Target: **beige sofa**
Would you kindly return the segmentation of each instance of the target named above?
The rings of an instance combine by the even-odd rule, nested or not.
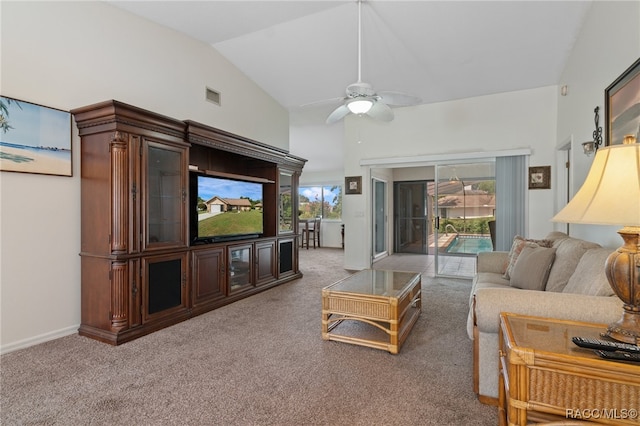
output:
[[[477,272],[473,281],[467,327],[469,337],[473,340],[474,362],[474,390],[482,402],[496,405],[498,393],[498,349],[499,313],[503,312],[608,324],[619,319],[622,312],[622,301],[614,295],[604,273],[604,262],[613,249],[603,248],[598,244],[574,238],[560,232],[552,232],[543,240],[525,240],[517,236],[510,252],[487,252],[478,254]],[[519,247],[522,251],[516,258]]]

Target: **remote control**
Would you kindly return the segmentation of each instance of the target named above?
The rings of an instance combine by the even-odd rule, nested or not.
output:
[[[598,339],[583,337],[573,337],[572,341],[577,345],[584,348],[595,349],[606,351],[622,351],[636,354],[640,354],[640,346],[635,345],[621,342],[616,342]]]
[[[638,362],[640,362],[640,353],[633,353],[617,351],[611,351],[595,350],[594,352],[599,356],[606,359],[619,360]]]

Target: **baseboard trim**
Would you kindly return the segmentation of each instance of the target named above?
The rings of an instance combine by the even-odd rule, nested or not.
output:
[[[50,332],[43,334],[0,346],[0,355],[15,351],[60,338],[77,333],[79,325],[72,326]]]
[[[491,406],[499,406],[499,403],[498,398],[486,396],[484,395],[478,395],[478,400],[483,404]]]
[[[369,268],[363,268],[360,266],[346,265],[345,264],[343,268],[348,271],[352,271],[356,272],[361,271]]]

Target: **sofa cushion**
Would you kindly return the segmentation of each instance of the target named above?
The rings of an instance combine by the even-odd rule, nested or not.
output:
[[[606,276],[604,266],[607,258],[614,250],[606,248],[594,248],[585,252],[581,258],[574,272],[562,292],[566,293],[581,294],[597,296],[613,296],[614,294]]]
[[[514,238],[508,257],[504,266],[504,272],[503,277],[506,279],[510,279],[511,273],[523,248],[527,246],[535,248],[536,247],[552,247],[552,241],[548,240],[542,240],[526,239],[518,235],[517,234]]]
[[[545,290],[553,292],[562,292],[576,268],[581,258],[586,251],[593,248],[597,248],[602,247],[598,244],[575,238],[566,238],[558,239],[553,242],[553,246],[556,250],[556,257],[550,271]]]
[[[555,258],[555,248],[531,247],[526,246],[522,250],[516,262],[511,274],[510,285],[517,288],[541,291],[545,289],[549,272]]]
[[[510,282],[502,277],[502,273],[488,272],[477,272],[474,278],[472,283],[472,287],[469,298],[469,306],[472,307],[473,297],[476,291],[481,288],[510,288]]]
[[[508,287],[510,285],[510,281],[504,278],[502,274],[489,272],[478,272],[475,277],[476,284],[480,286],[484,284],[487,284],[493,287],[498,286]]]
[[[481,252],[477,254],[477,273],[488,272],[499,273],[500,275],[504,274],[504,266],[507,262],[509,253],[505,251],[493,251],[489,252]]]

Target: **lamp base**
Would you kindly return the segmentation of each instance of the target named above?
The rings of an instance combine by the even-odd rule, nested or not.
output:
[[[618,321],[609,325],[605,335],[615,340],[636,345],[640,344],[640,313],[629,312],[625,311],[622,316],[622,318]]]
[[[625,243],[610,255],[605,264],[605,270],[607,278],[614,292],[624,303],[622,316],[620,320],[610,325],[606,333],[607,336],[619,341],[634,344],[640,344],[640,254],[639,250],[640,234],[640,227],[634,226],[627,226],[618,231]]]

